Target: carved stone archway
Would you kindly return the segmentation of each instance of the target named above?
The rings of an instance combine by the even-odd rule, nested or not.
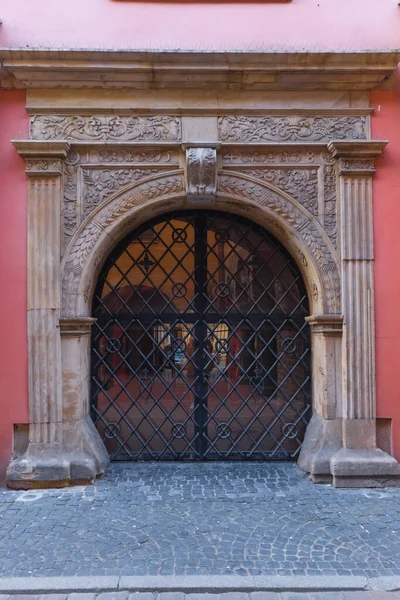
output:
[[[386,143],[367,140],[366,117],[267,118],[219,117],[214,142],[181,144],[179,117],[102,117],[98,131],[113,141],[91,141],[97,118],[89,119],[47,118],[40,115],[33,121],[32,135],[38,139],[14,143],[18,151],[26,158],[29,181],[29,308],[28,312],[30,431],[27,451],[15,456],[8,469],[9,486],[26,488],[41,485],[65,485],[80,481],[90,481],[105,471],[109,458],[89,416],[89,350],[91,319],[91,298],[98,273],[112,248],[132,229],[155,215],[186,207],[211,208],[245,215],[272,232],[295,258],[306,284],[311,310],[308,320],[312,332],[313,415],[298,463],[316,481],[332,481],[337,486],[386,485],[389,480],[397,481],[400,471],[395,459],[376,447],[376,410],[374,360],[372,189],[373,162]],[[249,135],[275,136],[278,130],[296,143],[271,143],[254,145],[246,140]],[[152,139],[133,143],[128,139],[139,131]],[[129,136],[120,146],[114,140],[117,131]],[[231,136],[244,138],[240,145]],[[300,138],[307,131],[307,144]]]

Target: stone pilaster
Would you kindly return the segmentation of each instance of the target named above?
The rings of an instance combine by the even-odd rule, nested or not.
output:
[[[319,314],[305,318],[311,328],[313,387],[313,415],[307,429],[298,462],[299,467],[309,473],[315,483],[330,482],[332,478],[330,463],[331,459],[341,448],[341,423],[340,416],[342,401],[342,341],[343,319],[341,315],[328,314],[328,315]]]
[[[343,448],[330,460],[334,484],[338,486],[357,485],[381,485],[390,477],[400,475],[400,469],[395,459],[376,448],[376,404],[375,359],[374,286],[373,269],[374,252],[373,235],[372,180],[374,172],[374,160],[382,151],[387,142],[372,141],[368,142],[336,142],[329,145],[330,150],[338,162],[340,216],[343,314],[344,318],[343,353],[343,382],[341,411]]]
[[[13,143],[18,151],[26,160],[26,171],[28,178],[28,351],[29,429],[29,445],[25,454],[14,457],[7,471],[7,479],[9,487],[28,488],[49,485],[67,485],[74,479],[92,479],[96,473],[88,475],[88,470],[77,469],[73,466],[87,461],[87,457],[78,456],[79,452],[74,448],[73,455],[67,452],[64,420],[61,343],[59,322],[61,306],[61,205],[63,161],[69,149],[69,144],[65,142],[21,142]]]

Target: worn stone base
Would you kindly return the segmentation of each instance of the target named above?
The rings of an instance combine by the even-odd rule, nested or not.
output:
[[[316,413],[309,423],[298,462],[298,466],[310,475],[312,483],[332,483],[335,487],[360,488],[369,488],[400,487],[400,465],[393,456],[377,448],[343,448],[341,439],[342,431],[342,419],[326,420]]]
[[[366,487],[371,488],[400,487],[400,465],[395,458],[383,451],[377,448],[371,449],[354,449],[342,448],[331,460],[331,470],[333,477],[333,485],[336,487],[348,487],[355,488]]]
[[[26,452],[19,456],[14,457],[7,470],[7,485],[14,489],[33,489],[49,487],[63,487],[90,483],[96,478],[104,474],[109,462],[109,456],[90,418],[86,417],[80,421],[63,424],[63,443],[46,444],[30,443]]]
[[[341,448],[341,419],[328,420],[324,419],[318,414],[314,414],[307,428],[301,451],[298,460],[298,466],[304,471],[310,474],[312,481],[319,483],[330,483],[332,478],[330,462],[332,458]]]

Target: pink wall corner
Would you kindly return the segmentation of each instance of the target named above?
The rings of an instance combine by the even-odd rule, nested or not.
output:
[[[400,207],[400,91],[389,92],[375,92],[371,94],[371,104],[375,111],[372,117],[372,135],[374,139],[390,140],[382,156],[376,161],[377,172],[374,179],[374,211],[376,334],[377,398],[378,417],[392,418],[393,447],[396,458],[400,461],[400,381],[398,374],[400,363],[400,290],[399,262],[400,256],[399,233]]]
[[[0,91],[0,362],[1,366],[0,389],[0,483],[4,483],[5,470],[11,455],[14,423],[23,423],[28,421],[27,350],[27,306],[26,291],[27,283],[26,234],[27,218],[27,184],[24,161],[19,157],[10,141],[12,139],[26,139],[29,135],[29,127],[28,116],[25,109],[25,91]]]

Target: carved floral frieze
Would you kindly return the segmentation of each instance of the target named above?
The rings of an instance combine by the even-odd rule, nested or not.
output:
[[[223,116],[218,119],[219,140],[226,142],[236,142],[247,143],[267,141],[296,142],[321,142],[346,139],[355,140],[367,139],[367,117],[363,116],[296,116],[292,117],[266,116],[261,117],[251,116]]]
[[[108,140],[115,141],[130,141],[134,140],[147,141],[181,141],[181,121],[179,117],[165,116],[103,116],[97,115],[93,116],[77,115],[36,115],[31,117],[30,128],[30,138],[36,140],[79,140],[104,141]]]

